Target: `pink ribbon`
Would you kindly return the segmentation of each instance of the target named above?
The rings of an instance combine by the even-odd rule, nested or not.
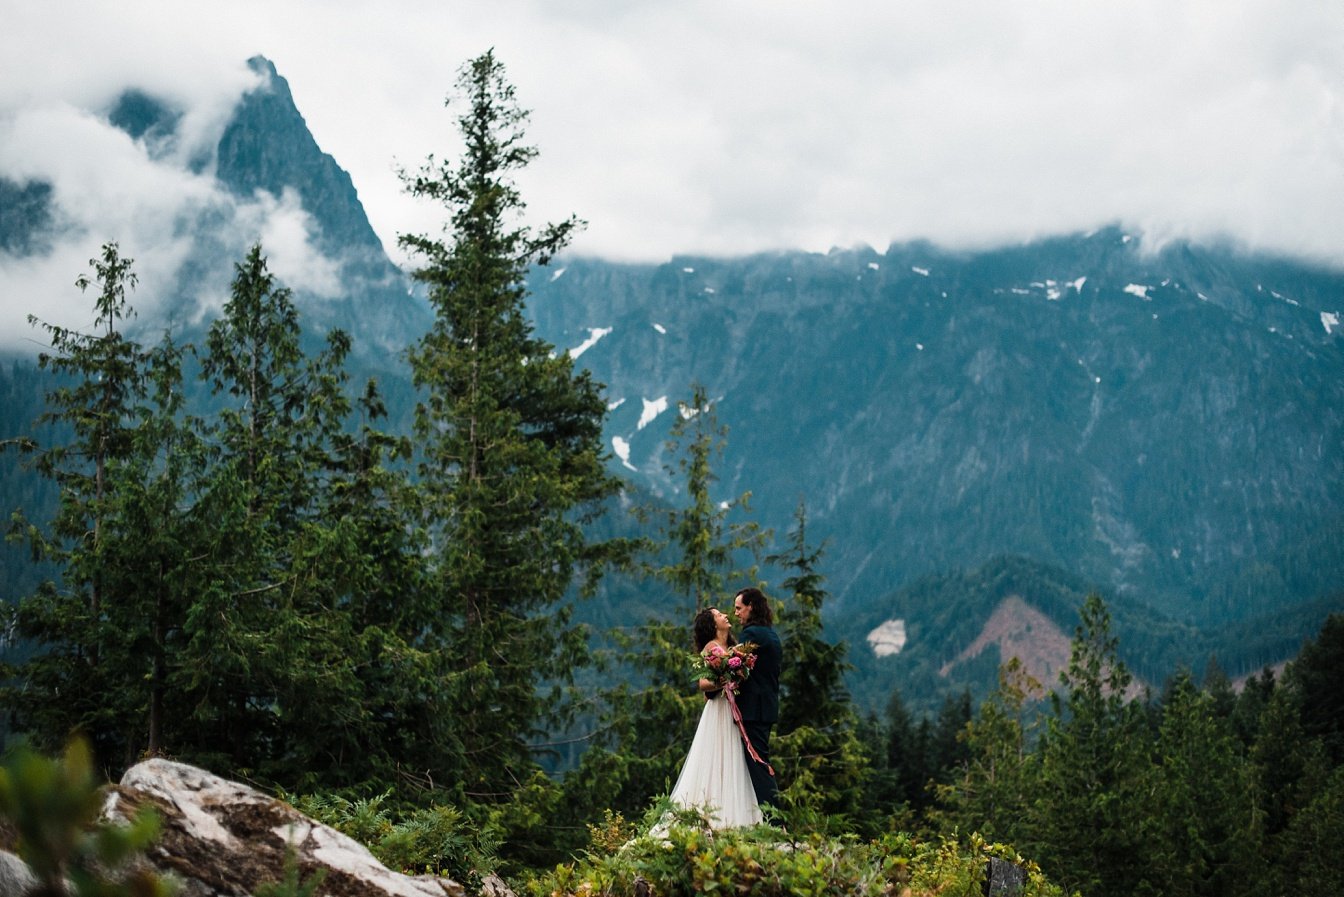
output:
[[[759,755],[751,743],[746,731],[740,712],[735,699],[735,693],[731,687],[726,687],[723,692],[730,706],[733,718],[738,728],[745,746],[751,758],[756,762],[765,765],[769,773],[773,777],[775,773],[771,765],[765,762]]]

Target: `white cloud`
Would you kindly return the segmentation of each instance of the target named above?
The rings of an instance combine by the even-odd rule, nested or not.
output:
[[[375,228],[390,248],[399,232],[436,232],[442,211],[404,195],[394,168],[456,153],[454,111],[441,108],[462,62],[493,46],[532,116],[528,135],[542,153],[519,181],[536,223],[578,214],[590,221],[573,250],[616,259],[664,260],[678,253],[732,254],[776,248],[825,249],[919,238],[957,247],[975,247],[1120,223],[1152,244],[1168,239],[1225,236],[1254,248],[1292,253],[1340,265],[1344,233],[1344,73],[1336,50],[1344,41],[1344,4],[1303,4],[1287,14],[1276,0],[1139,0],[1123,4],[950,0],[830,5],[692,0],[679,4],[505,0],[483,5],[407,0],[391,10],[370,0],[245,0],[219,9],[157,0],[83,3],[54,0],[10,9],[0,47],[0,122],[36,109],[99,108],[129,84],[167,95],[195,114],[183,122],[202,143],[250,79],[243,60],[261,52],[277,63],[320,146],[350,171]],[[67,144],[53,151],[84,155],[87,147]],[[89,195],[110,202],[110,187]]]
[[[0,176],[21,184],[35,180],[51,184],[52,245],[38,255],[0,259],[0,349],[26,350],[45,341],[25,322],[29,313],[60,326],[84,327],[91,323],[93,299],[72,287],[77,276],[92,273],[89,261],[105,242],[117,242],[122,256],[133,259],[138,284],[128,297],[133,310],[146,318],[176,295],[179,272],[192,247],[193,235],[203,229],[226,256],[239,261],[250,244],[261,240],[271,270],[286,284],[320,296],[337,296],[341,290],[339,262],[325,257],[313,247],[313,220],[291,191],[278,198],[262,192],[242,200],[223,190],[209,171],[193,174],[187,162],[215,144],[240,93],[255,82],[223,74],[220,79],[236,93],[179,92],[178,99],[191,103],[178,125],[179,140],[173,146],[148,148],[113,126],[105,118],[105,108],[117,91],[83,96],[88,108],[34,90],[26,99],[5,91],[0,112]],[[226,284],[215,286],[215,294],[186,297],[199,311],[222,304]],[[221,279],[227,281],[232,272],[227,258],[220,260]]]
[[[311,244],[316,226],[310,214],[305,211],[297,194],[286,187],[278,199],[265,191],[258,191],[250,202],[240,204],[233,227],[244,237],[255,234],[252,240],[259,239],[267,258],[268,269],[283,282],[291,286],[302,285],[304,289],[324,298],[338,297],[342,288],[339,262],[324,255]]]

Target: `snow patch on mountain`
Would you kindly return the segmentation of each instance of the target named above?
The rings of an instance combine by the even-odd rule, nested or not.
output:
[[[642,430],[668,408],[668,397],[664,396],[654,400],[642,399],[643,405],[643,410],[637,426],[637,430]]]
[[[612,332],[612,328],[588,328],[589,338],[577,347],[569,350],[569,354],[572,359],[577,359],[585,352],[594,345],[602,338]]]
[[[1335,328],[1340,326],[1339,313],[1320,312],[1320,318],[1327,335],[1333,334]]]
[[[893,619],[883,623],[871,631],[866,638],[875,656],[882,657],[898,654],[903,650],[907,640],[907,633],[904,619]]]
[[[630,454],[630,446],[628,441],[621,437],[616,436],[611,439],[614,452],[621,461],[625,467],[633,471],[638,470],[635,466],[631,464],[629,460]]]
[[[1128,294],[1134,295],[1146,301],[1152,301],[1147,292],[1152,288],[1150,286],[1130,283],[1124,287],[1124,292]]]

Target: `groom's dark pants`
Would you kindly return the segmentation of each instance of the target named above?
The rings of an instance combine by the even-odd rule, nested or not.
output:
[[[743,720],[743,726],[752,746],[763,762],[757,762],[751,757],[746,745],[743,746],[753,787],[758,803],[762,805],[778,806],[778,788],[776,780],[767,767],[770,761],[769,742],[773,723],[750,720]]]

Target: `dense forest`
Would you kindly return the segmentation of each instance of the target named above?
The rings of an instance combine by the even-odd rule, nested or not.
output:
[[[535,156],[502,65],[488,53],[465,66],[459,86],[464,158],[404,174],[408,191],[445,207],[445,235],[403,235],[436,314],[431,329],[408,351],[418,401],[406,432],[389,426],[377,383],[351,384],[343,366],[352,339],[334,330],[314,352],[288,290],[270,274],[262,245],[237,262],[231,297],[200,343],[142,344],[126,335],[137,274],[116,243],[106,243],[77,285],[93,296],[94,328],[86,333],[37,322],[51,345],[40,361],[46,410],[31,434],[5,441],[9,461],[33,466],[57,498],[51,521],[15,514],[8,534],[27,549],[33,588],[8,610],[9,651],[3,672],[7,738],[54,754],[79,734],[110,779],[144,756],[167,756],[267,786],[311,814],[365,840],[391,864],[474,880],[492,870],[532,893],[577,893],[642,828],[675,778],[703,700],[687,687],[690,615],[755,581],[775,599],[788,658],[774,752],[784,803],[765,831],[861,850],[867,844],[979,837],[1011,845],[1061,888],[1089,895],[1333,893],[1344,883],[1334,847],[1344,834],[1344,618],[1333,615],[1282,674],[1260,672],[1238,692],[1219,667],[1173,675],[1158,693],[1131,700],[1107,605],[1095,595],[1081,603],[1070,663],[1059,683],[1036,683],[1010,660],[991,699],[975,708],[969,691],[922,715],[895,689],[879,714],[861,710],[845,687],[845,647],[824,634],[825,549],[809,542],[804,505],[780,544],[750,521],[749,495],[718,503],[710,494],[726,433],[703,386],[690,388],[666,451],[684,502],[638,508],[635,535],[602,522],[631,502],[604,463],[601,386],[533,332],[524,313],[526,270],[551,259],[581,223],[575,218],[534,230],[518,223],[525,205],[511,178]],[[615,573],[646,584],[648,619],[636,628],[600,632],[574,621],[574,606]],[[822,873],[797,869],[791,887],[806,891]],[[761,564],[786,572],[777,583],[760,580]],[[200,408],[183,404],[189,391],[210,396]]]

